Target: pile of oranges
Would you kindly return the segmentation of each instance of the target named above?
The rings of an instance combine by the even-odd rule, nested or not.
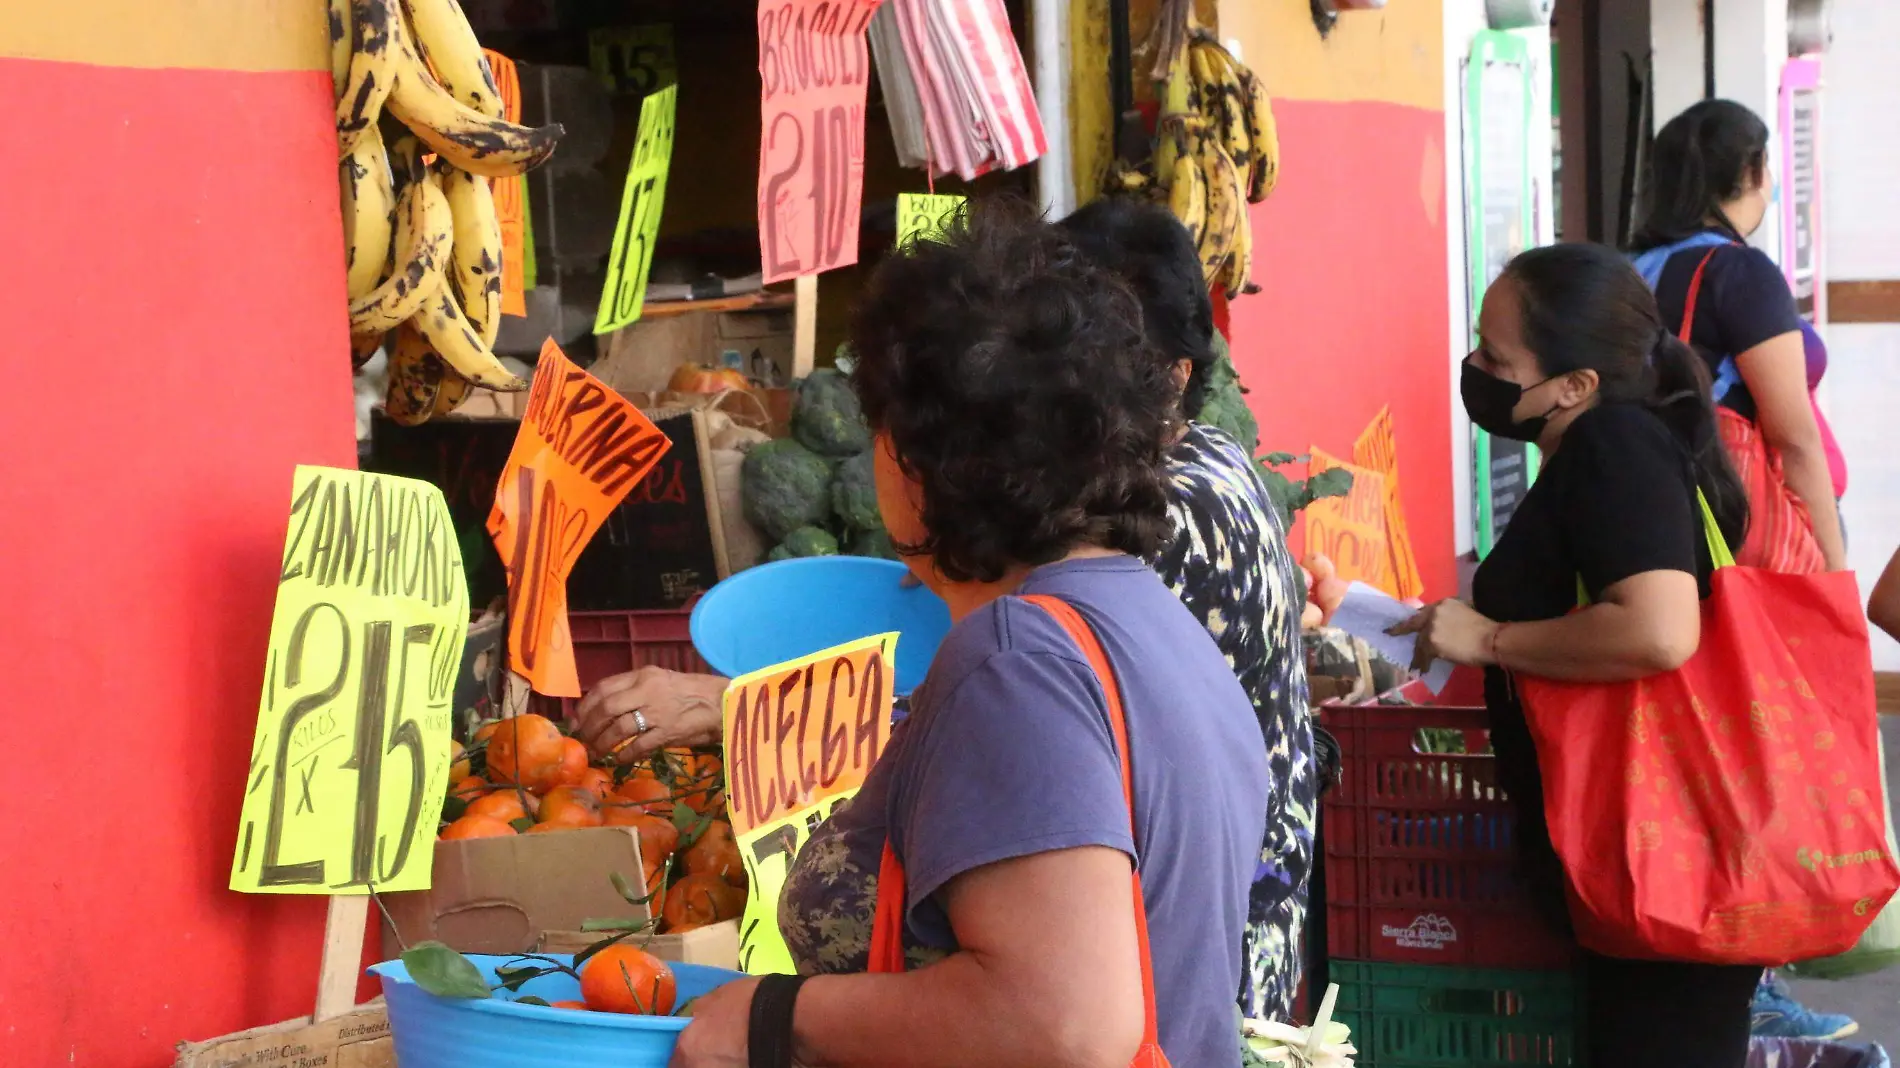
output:
[[[678,933],[737,917],[744,909],[746,878],[726,809],[723,767],[718,755],[683,749],[668,750],[641,764],[616,769],[591,765],[587,748],[543,715],[525,714],[491,722],[476,730],[466,750],[453,742],[451,783],[439,839],[450,840],[558,832],[580,828],[624,825],[638,835],[647,899],[663,931]]]

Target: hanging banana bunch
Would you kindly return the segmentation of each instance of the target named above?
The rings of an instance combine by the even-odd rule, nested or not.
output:
[[[1230,299],[1260,289],[1251,280],[1255,244],[1247,204],[1263,202],[1273,192],[1279,173],[1279,143],[1271,102],[1260,79],[1229,52],[1212,32],[1194,25],[1190,4],[1170,1],[1161,15],[1153,41],[1158,53],[1155,69],[1162,99],[1150,172],[1119,165],[1108,176],[1111,192],[1149,191],[1167,204],[1195,238],[1208,286],[1220,285]]]
[[[546,161],[564,131],[556,124],[533,129],[509,121],[488,62],[457,0],[328,0],[332,72],[336,88],[340,191],[345,240],[352,364],[359,368],[379,351],[390,352],[385,411],[397,422],[411,426],[453,410],[477,387],[518,392],[527,386],[492,353],[500,324],[502,238],[488,180],[520,175]]]

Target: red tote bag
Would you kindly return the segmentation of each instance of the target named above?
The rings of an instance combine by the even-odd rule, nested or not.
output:
[[[1736,554],[1738,562],[1748,567],[1795,574],[1810,574],[1825,571],[1825,563],[1807,506],[1786,484],[1781,454],[1769,445],[1756,424],[1729,408],[1717,408],[1718,434],[1745,490],[1750,507],[1750,524],[1742,546]],[[1699,262],[1688,287],[1678,338],[1689,344],[1703,279],[1717,248],[1711,248]]]
[[[1563,683],[1520,676],[1516,681],[1539,758],[1550,836],[1566,873],[1570,912],[1580,944],[1611,957],[1772,966],[1849,950],[1900,886],[1900,865],[1888,850],[1868,631],[1852,574],[1784,574],[1735,565],[1705,501],[1702,518],[1717,563],[1696,655],[1675,671],[1628,683]]]

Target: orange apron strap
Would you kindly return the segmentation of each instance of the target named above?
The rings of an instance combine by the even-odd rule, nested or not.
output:
[[[1044,595],[1030,595],[1024,599],[1049,613],[1069,634],[1083,653],[1100,681],[1107,705],[1109,722],[1116,746],[1122,773],[1125,800],[1129,811],[1131,840],[1136,839],[1132,761],[1125,712],[1116,675],[1095,632],[1072,606],[1056,598]],[[1148,925],[1139,868],[1131,874],[1131,879],[1144,1005],[1144,1026],[1142,1046],[1135,1060],[1135,1065],[1158,1065],[1167,1063],[1159,1048],[1155,990]]]
[[[1119,759],[1132,836],[1134,832],[1133,777],[1127,725],[1118,682],[1100,642],[1085,620],[1068,604],[1051,596],[1035,595],[1022,598],[1047,612],[1070,634],[1101,682],[1108,708],[1109,720]],[[907,895],[905,871],[887,838],[881,860],[868,967],[870,973],[896,973],[905,970],[902,936]],[[1133,1062],[1133,1068],[1168,1068],[1168,1062],[1158,1043],[1158,1027],[1149,933],[1140,875],[1137,869],[1131,876],[1144,1005],[1143,1042]]]

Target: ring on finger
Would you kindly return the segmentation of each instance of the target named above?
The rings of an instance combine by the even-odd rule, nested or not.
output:
[[[641,710],[636,709],[630,713],[635,723],[635,737],[643,735],[651,731],[653,727],[648,721]]]

